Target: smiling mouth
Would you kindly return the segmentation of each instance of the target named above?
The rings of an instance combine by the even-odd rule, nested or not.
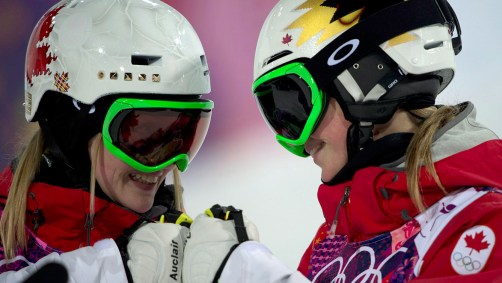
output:
[[[131,179],[134,181],[140,182],[140,183],[152,185],[150,184],[156,184],[158,181],[159,177],[155,176],[139,174],[130,174]]]

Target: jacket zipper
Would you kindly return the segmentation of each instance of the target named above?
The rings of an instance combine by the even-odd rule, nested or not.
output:
[[[336,209],[335,216],[333,220],[332,224],[328,233],[328,235],[331,239],[332,238],[334,237],[338,221],[339,212],[341,207],[345,205],[346,205],[347,202],[350,194],[350,187],[348,186],[344,188],[344,193],[341,200]]]

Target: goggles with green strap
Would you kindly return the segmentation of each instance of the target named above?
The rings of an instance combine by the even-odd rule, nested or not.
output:
[[[296,155],[304,157],[308,156],[304,149],[304,144],[315,129],[316,125],[322,115],[324,106],[326,101],[326,96],[318,87],[313,78],[303,64],[298,62],[294,62],[278,68],[260,77],[254,82],[252,90],[258,102],[259,108],[266,121],[275,133],[279,143],[288,150]]]
[[[408,0],[388,6],[358,23],[335,38],[311,58],[307,59],[304,63],[296,62],[290,63],[272,70],[256,79],[253,85],[252,90],[257,100],[261,112],[266,121],[276,134],[278,142],[291,152],[299,156],[307,156],[304,145],[321,118],[327,99],[325,89],[349,66],[375,51],[382,43],[403,33],[423,27],[439,24],[448,25],[451,31],[457,29],[457,37],[452,38],[453,46],[456,54],[461,50],[460,29],[456,16],[446,0]],[[347,46],[351,46],[351,50],[335,58],[336,54]],[[354,111],[365,113],[365,109],[354,102]],[[330,96],[336,95],[330,92]]]
[[[180,171],[185,171],[189,163],[200,148],[205,137],[210,123],[211,113],[214,103],[209,100],[181,101],[173,101],[127,98],[119,98],[112,103],[105,117],[102,130],[104,145],[114,155],[130,166],[142,172],[152,172],[160,170],[172,164],[176,164]]]

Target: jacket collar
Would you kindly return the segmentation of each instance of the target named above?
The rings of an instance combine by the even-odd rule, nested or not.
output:
[[[27,226],[40,241],[52,248],[65,252],[84,246],[88,243],[88,239],[86,223],[89,207],[90,195],[86,190],[74,188],[70,189],[36,181],[30,187],[27,200]],[[115,239],[123,233],[124,229],[128,228],[141,217],[136,213],[107,200],[95,197],[95,214],[92,228],[90,232],[89,243],[90,245],[99,240],[107,238]],[[10,166],[0,174],[0,202],[4,206],[12,179],[12,173]]]
[[[95,242],[102,239],[109,238],[115,239],[123,233],[124,229],[129,227],[141,217],[134,212],[103,199],[95,198],[95,214],[92,224],[88,222],[90,194],[84,190],[62,188],[43,183],[34,183],[30,189],[27,206],[28,208],[29,217],[37,216],[37,212],[43,213],[43,221],[37,229],[30,227],[38,237],[50,246],[63,251],[69,251],[84,246],[89,243],[91,245]],[[90,235],[87,235],[89,227]]]

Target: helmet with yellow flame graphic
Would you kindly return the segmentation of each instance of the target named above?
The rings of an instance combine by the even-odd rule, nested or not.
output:
[[[275,132],[280,143],[295,154],[305,156],[303,145],[321,118],[328,97],[334,97],[340,104],[347,119],[354,124],[350,134],[349,155],[359,150],[371,139],[372,124],[387,122],[398,108],[415,109],[433,105],[435,98],[449,83],[453,77],[455,68],[454,57],[461,49],[459,23],[447,0],[282,0],[270,12],[260,32],[255,55],[253,91],[264,117]],[[291,106],[292,101],[308,101],[303,105]],[[290,102],[285,92],[297,93],[289,96]],[[306,93],[305,97],[299,98],[300,93]],[[284,104],[287,109],[278,109]]]

